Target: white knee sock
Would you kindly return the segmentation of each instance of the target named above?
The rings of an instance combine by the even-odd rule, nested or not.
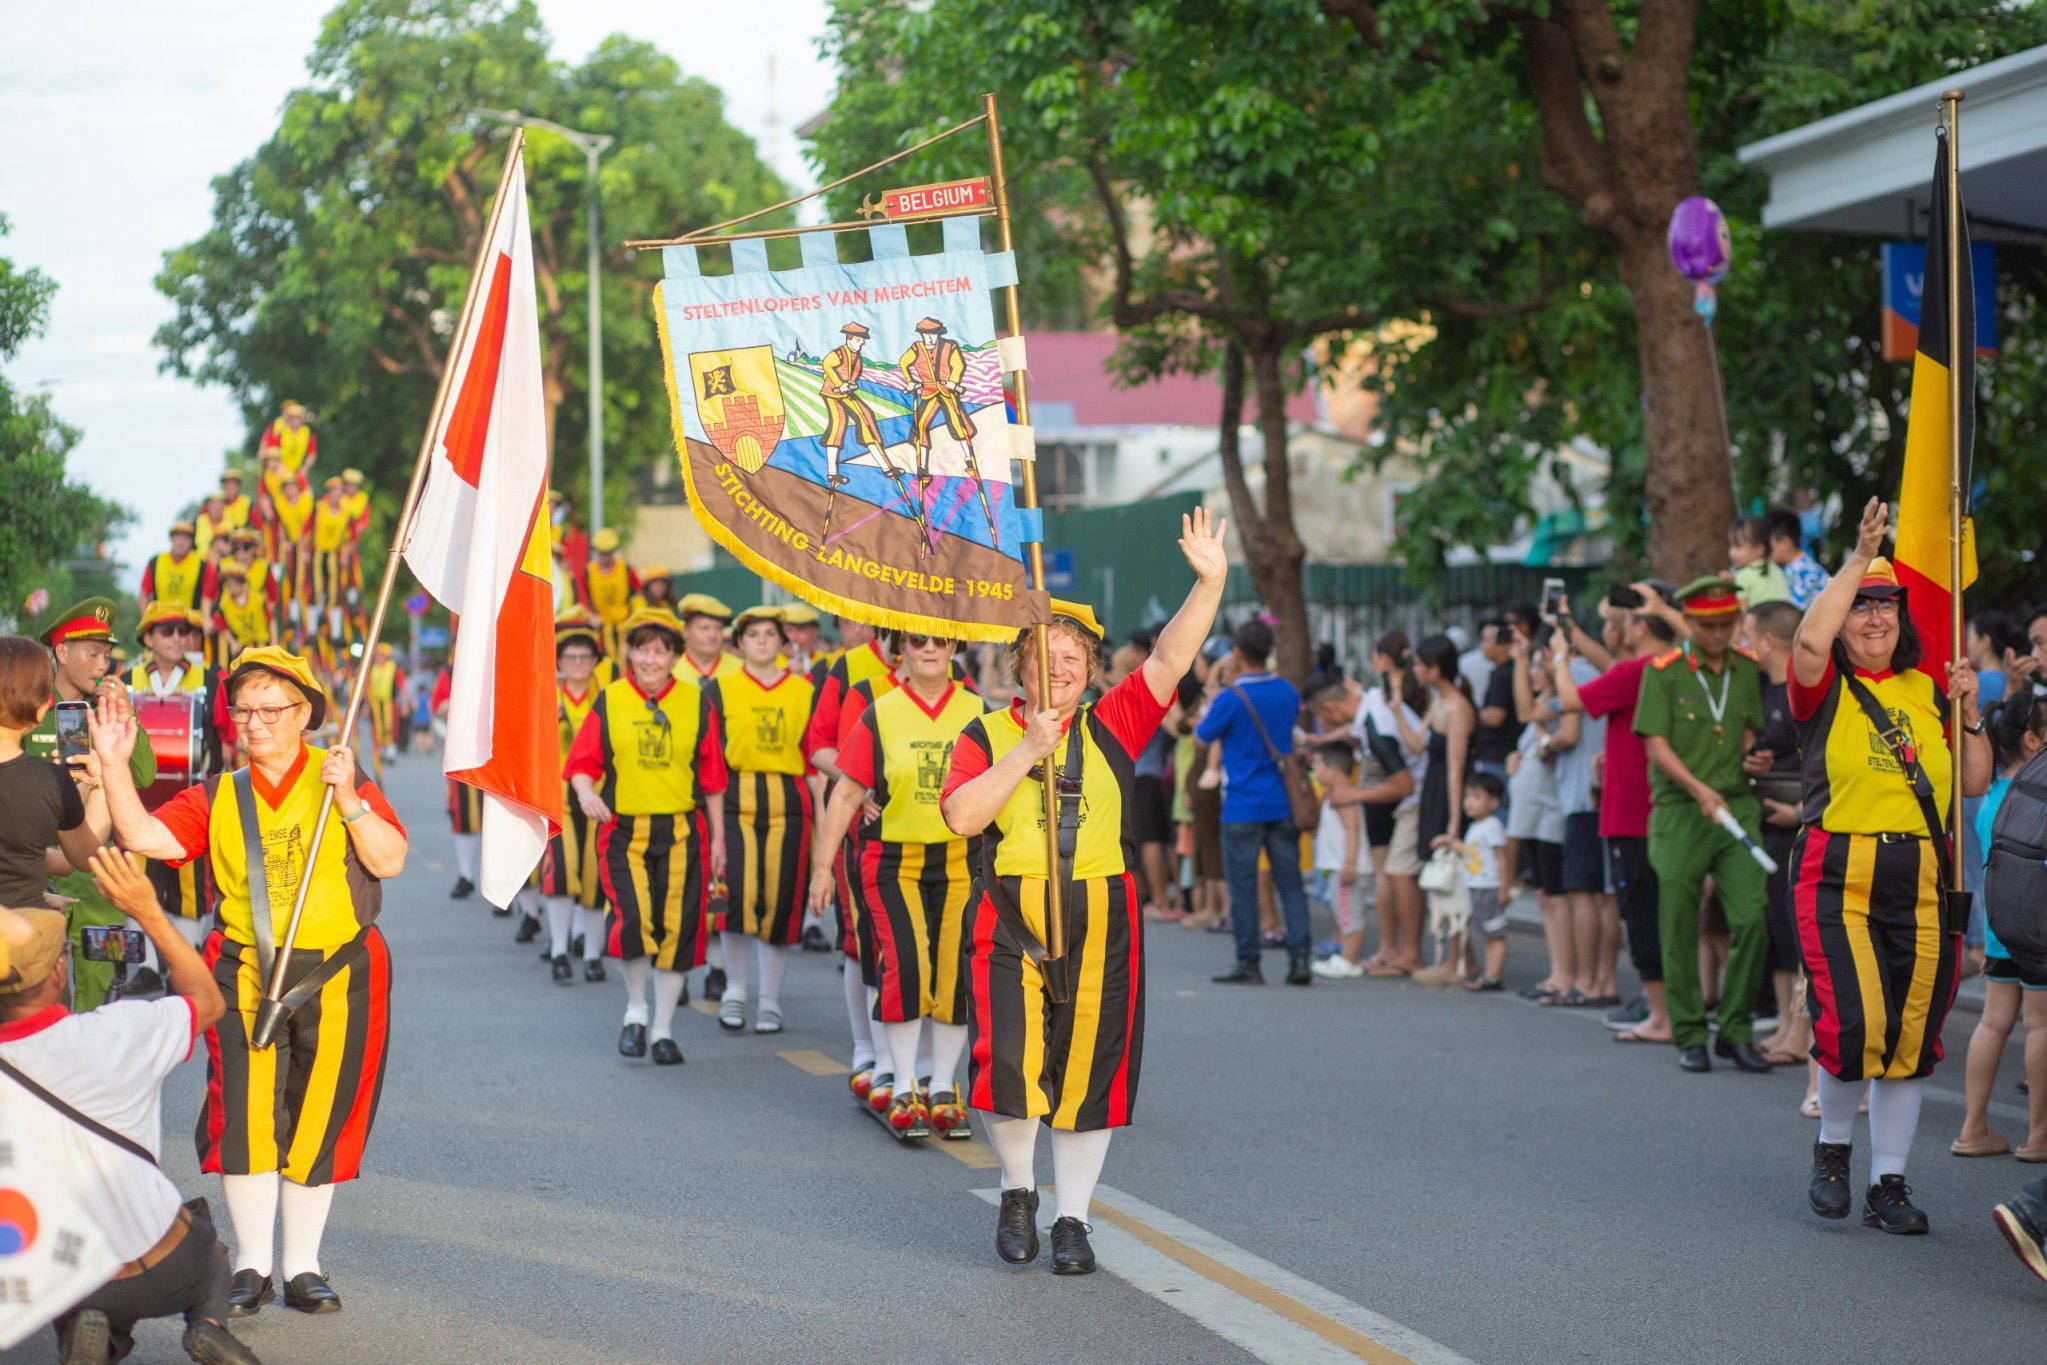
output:
[[[306,1272],[320,1272],[319,1250],[336,1185],[306,1186],[287,1180],[281,1182],[282,1248],[280,1269],[285,1280]]]
[[[1851,1144],[1853,1137],[1856,1117],[1867,1089],[1865,1081],[1841,1081],[1821,1068],[1816,1074],[1821,1113],[1820,1141],[1832,1144]]]
[[[563,896],[547,896],[544,901],[550,938],[550,954],[554,957],[567,956],[571,933],[571,924],[575,907],[570,898]]]
[[[913,1087],[916,1077],[915,1062],[923,1021],[919,1019],[900,1023],[886,1023],[881,1026],[885,1034],[890,1063],[888,1068],[896,1078],[896,1091],[901,1094]]]
[[[539,918],[542,898],[537,888],[529,885],[520,888],[514,895],[511,908],[528,917]]]
[[[787,951],[785,947],[756,940],[755,950],[760,980],[760,1003],[763,1008],[780,1009],[779,993],[787,964]]]
[[[827,472],[828,478],[836,477],[838,473],[838,467],[840,455],[840,448],[831,446],[824,447],[827,460]]]
[[[1086,1224],[1093,1191],[1099,1179],[1113,1130],[1103,1129],[1084,1132],[1052,1131],[1051,1146],[1058,1218],[1073,1217]]]
[[[480,850],[481,836],[476,834],[454,834],[452,838],[459,877],[474,883],[480,873]]]
[[[933,1054],[931,1075],[933,1093],[950,1090],[959,1091],[957,1073],[960,1058],[967,1044],[968,1030],[966,1025],[940,1023],[934,1020],[930,1024]]]
[[[930,1030],[932,1025],[928,1019],[919,1022],[921,1026],[917,1046],[915,1050],[914,1075],[921,1081],[934,1075],[934,1044]]]
[[[999,1157],[1002,1185],[1004,1189],[1035,1189],[1034,1165],[1035,1141],[1041,1122],[1033,1117],[1023,1119],[992,1115],[985,1115],[982,1131]]]
[[[851,1069],[857,1071],[876,1062],[876,1047],[867,1005],[867,994],[855,962],[848,958],[844,964],[843,985],[853,1046]]]
[[[743,1003],[748,999],[746,975],[747,954],[743,941],[749,936],[727,929],[718,935],[716,941],[721,951],[720,956],[728,975],[727,985],[722,995],[722,1000],[736,1000]]]
[[[708,969],[725,969],[725,955],[720,934],[710,934],[706,945],[705,964]]]
[[[645,1025],[648,1020],[647,994],[648,986],[653,974],[651,959],[643,957],[624,962],[623,971],[627,1001],[624,1023]]]
[[[234,1248],[233,1264],[236,1269],[253,1269],[267,1276],[272,1268],[274,1229],[279,1198],[280,1175],[274,1172],[222,1176],[224,1197],[233,1234]]]
[[[584,939],[584,956],[587,961],[598,961],[605,955],[607,938],[605,913],[601,910],[588,907],[576,906],[576,931],[582,934]]]
[[[650,1039],[672,1038],[673,1021],[685,982],[684,973],[654,969],[653,974],[653,1022],[650,1031]]]
[[[1903,1176],[1918,1122],[1924,1089],[1924,1078],[1874,1080],[1870,1086],[1871,1184],[1886,1174]]]

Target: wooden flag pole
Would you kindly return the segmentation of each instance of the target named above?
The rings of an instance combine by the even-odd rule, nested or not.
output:
[[[1067,1000],[1065,919],[1058,842],[1059,821],[1055,759],[1048,756],[1044,766],[1047,777],[1043,784],[1046,843],[1046,960],[1043,964],[1047,996],[1057,1004]],[[996,208],[999,251],[1012,251],[1012,234],[995,94],[984,94],[984,117],[988,136],[992,195]],[[1033,627],[1036,681],[1041,705],[1050,707],[1049,629],[1044,623]],[[1028,541],[1025,546],[1029,583],[1034,591],[1046,591],[1042,541]],[[1034,459],[1021,460],[1021,507],[1032,510],[1039,507]],[[1022,338],[1018,284],[1005,288],[1007,329],[1011,337]],[[1018,423],[1028,428],[1030,422],[1027,374],[1019,368],[1014,377]]]
[[[363,646],[363,664],[356,669],[347,706],[338,731],[336,745],[346,746],[364,701],[369,668],[393,594],[398,568],[415,519],[436,435],[441,428],[462,340],[468,333],[481,293],[488,255],[496,239],[511,175],[523,153],[523,130],[515,128],[472,269],[471,278],[428,422],[421,441],[397,528],[392,537],[386,566]],[[258,1050],[270,1047],[287,1014],[283,1002],[286,977],[329,815],[334,802],[334,787],[325,791],[305,854],[291,916],[277,951],[264,997],[259,1002],[249,1038]],[[271,913],[267,907],[252,907],[255,913]]]
[[[1964,558],[1963,420],[1965,402],[1973,399],[1962,387],[1964,347],[1974,348],[1975,336],[1962,336],[1961,265],[1963,258],[1958,126],[1962,90],[1948,90],[1941,95],[1948,146],[1946,163],[1947,313],[1948,350],[1947,371],[1950,436],[1950,481],[1949,494],[1950,550],[1949,562],[1951,661],[1965,662],[1963,590]],[[1950,801],[1950,835],[1955,854],[1951,861],[1951,892],[1963,891],[1963,801]],[[1964,737],[1961,703],[1949,692],[1949,732],[1958,757]],[[1946,688],[1947,678],[1935,681]]]

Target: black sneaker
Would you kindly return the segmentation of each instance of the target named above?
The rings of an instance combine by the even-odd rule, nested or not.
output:
[[[465,899],[474,893],[476,885],[467,878],[458,876],[450,892],[450,899]]]
[[[209,1322],[202,1321],[186,1328],[182,1340],[182,1346],[189,1358],[204,1365],[260,1365],[258,1357],[225,1328]]]
[[[551,979],[558,984],[573,984],[574,978],[574,971],[569,958],[565,955],[553,957],[551,965]]]
[[[1902,1175],[1888,1174],[1869,1186],[1866,1194],[1863,1218],[1865,1226],[1876,1227],[1888,1233],[1903,1235],[1922,1235],[1929,1232],[1930,1225],[1926,1214],[1910,1202],[1911,1191]]]
[[[1039,1242],[1035,1216],[1039,1206],[1039,1196],[1037,1190],[1004,1189],[1001,1193],[996,1242],[998,1253],[1004,1261],[1013,1264],[1027,1264],[1035,1259],[1039,1251]]]
[[[59,1333],[59,1365],[101,1365],[110,1358],[111,1323],[103,1311],[88,1309],[74,1314]]]
[[[1993,1208],[1993,1219],[2008,1244],[2028,1270],[2041,1280],[2047,1281],[2047,1252],[2043,1252],[2043,1242],[2047,1242],[2047,1204],[2035,1192],[2038,1181],[2025,1185],[2015,1196]]]
[[[1851,1210],[1852,1198],[1849,1182],[1851,1145],[1815,1141],[1813,1149],[1813,1163],[1809,1194],[1809,1202],[1813,1212],[1822,1217],[1832,1219],[1845,1219]]]
[[[1632,1001],[1605,1014],[1603,1022],[1606,1027],[1615,1031],[1625,1031],[1647,1021],[1651,1012],[1646,996],[1638,996]]]
[[[1239,960],[1231,971],[1213,975],[1211,981],[1218,984],[1265,984],[1260,963],[1255,960]]]
[[[621,1056],[636,1057],[644,1056],[647,1051],[646,1025],[629,1023],[623,1026],[618,1045]]]
[[[1096,1268],[1096,1261],[1088,1239],[1089,1225],[1074,1217],[1061,1217],[1055,1221],[1051,1230],[1052,1250],[1052,1272],[1061,1275],[1080,1275],[1092,1273]]]
[[[1313,985],[1313,976],[1310,966],[1310,957],[1305,954],[1294,954],[1289,957],[1289,969],[1285,980],[1287,985],[1308,986]]]
[[[726,970],[720,967],[712,967],[707,970],[704,980],[703,998],[707,1000],[722,1000],[728,981]]]

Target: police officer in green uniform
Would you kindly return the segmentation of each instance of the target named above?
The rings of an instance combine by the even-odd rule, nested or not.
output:
[[[1741,763],[1764,719],[1757,665],[1732,643],[1741,608],[1733,581],[1711,575],[1688,584],[1676,595],[1690,630],[1689,640],[1653,659],[1643,678],[1633,729],[1643,737],[1652,768],[1652,808],[1647,852],[1658,879],[1665,990],[1681,1069],[1698,1073],[1712,1069],[1698,955],[1699,916],[1706,879],[1710,874],[1732,937],[1720,995],[1717,1053],[1743,1071],[1766,1072],[1771,1068],[1752,1044],[1751,1008],[1764,981],[1767,955],[1766,877],[1748,850],[1719,824],[1719,812],[1728,811],[1753,840],[1760,838],[1760,808]]]
[[[126,706],[127,689],[107,674],[114,645],[115,602],[105,597],[92,597],[56,612],[38,638],[53,652],[56,701],[94,701],[103,685]],[[82,930],[88,926],[117,927],[126,925],[126,917],[99,893],[88,873],[73,872],[52,880],[57,893],[77,901],[67,909],[72,956],[73,1010],[82,1013],[103,1003],[113,981],[113,964],[85,960],[81,950]],[[56,761],[56,712],[54,707],[23,740],[24,751],[49,761]],[[139,788],[155,781],[158,765],[145,735],[140,735],[129,766]],[[131,976],[132,986],[147,985]]]

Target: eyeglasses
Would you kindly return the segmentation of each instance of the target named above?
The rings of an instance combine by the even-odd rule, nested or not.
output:
[[[951,643],[947,638],[924,634],[905,634],[901,639],[903,646],[909,648],[920,648],[931,645],[945,645]]]
[[[302,702],[283,706],[253,707],[229,706],[229,716],[237,724],[246,724],[253,719],[259,720],[266,725],[276,725],[281,719],[309,703]]]
[[[646,708],[660,728],[666,730],[672,728],[672,722],[668,714],[662,707],[658,698],[649,697],[644,699]]]
[[[1896,598],[1858,598],[1851,607],[1851,614],[1895,614],[1898,604]]]

